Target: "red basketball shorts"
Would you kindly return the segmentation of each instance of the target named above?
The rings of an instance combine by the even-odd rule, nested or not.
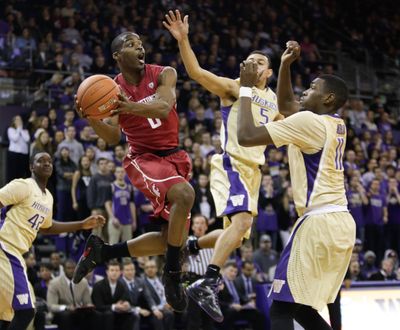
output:
[[[124,168],[132,184],[138,189],[151,201],[154,211],[154,217],[161,217],[167,221],[169,218],[169,213],[170,206],[167,200],[167,191],[174,185],[181,182],[188,182],[192,167],[191,159],[185,151],[181,150],[167,156],[161,157],[151,153],[147,153],[135,156],[128,155],[124,161]]]

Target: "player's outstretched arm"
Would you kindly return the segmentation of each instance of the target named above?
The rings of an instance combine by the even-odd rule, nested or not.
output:
[[[280,113],[286,117],[287,117],[294,113],[298,112],[300,108],[300,104],[295,99],[292,87],[290,70],[290,66],[293,62],[299,58],[300,54],[300,48],[299,44],[295,41],[288,41],[286,45],[287,48],[281,57],[281,62],[279,70],[277,88],[277,94],[278,108]]]
[[[158,86],[153,100],[143,103],[129,101],[125,95],[121,94],[119,95],[118,108],[110,112],[114,115],[121,114],[131,114],[148,118],[167,118],[176,101],[176,90],[177,74],[175,69],[171,67],[165,67],[158,77]]]
[[[197,59],[190,45],[188,34],[189,30],[188,15],[187,15],[182,19],[179,10],[172,11],[171,9],[165,16],[166,21],[163,21],[163,24],[177,41],[184,66],[190,78],[196,81],[213,94],[218,95],[221,99],[238,98],[239,88],[238,84],[234,80],[218,76],[200,67]]]
[[[52,225],[48,228],[41,228],[39,233],[46,234],[58,234],[68,232],[74,232],[80,230],[87,230],[94,229],[99,227],[103,227],[105,223],[105,218],[100,215],[94,215],[96,216],[91,216],[82,221],[68,222],[64,222],[52,221]]]
[[[264,126],[259,127],[255,127],[253,115],[251,110],[252,96],[252,92],[251,88],[254,86],[258,79],[257,68],[257,64],[252,61],[246,61],[240,64],[240,88],[239,99],[240,101],[237,120],[237,132],[239,145],[246,147],[273,144],[272,140],[267,130]]]

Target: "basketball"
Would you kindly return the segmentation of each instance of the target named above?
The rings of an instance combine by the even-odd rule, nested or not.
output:
[[[110,112],[116,108],[116,103],[120,90],[116,82],[111,78],[105,75],[92,75],[84,80],[80,85],[77,91],[77,99],[79,104],[82,109],[84,116],[94,119],[102,119],[110,116]]]

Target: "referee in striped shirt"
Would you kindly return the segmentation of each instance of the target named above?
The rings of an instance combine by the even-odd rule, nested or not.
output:
[[[210,262],[214,249],[209,248],[203,249],[199,249],[197,245],[197,240],[206,234],[208,227],[208,221],[206,217],[200,214],[193,215],[191,228],[194,234],[188,238],[188,246],[191,254],[188,259],[188,278],[191,283],[201,278],[206,273],[207,267]],[[187,311],[188,320],[186,329],[194,330],[201,329],[207,330],[214,329],[212,319],[191,299],[189,299],[189,303]]]

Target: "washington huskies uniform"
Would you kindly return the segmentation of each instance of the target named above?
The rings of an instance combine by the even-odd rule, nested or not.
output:
[[[47,189],[44,194],[33,178],[28,179],[17,179],[12,181],[0,190],[0,201],[5,207],[1,210],[0,227],[0,320],[12,321],[13,315],[13,310],[20,310],[33,308],[35,300],[33,290],[28,281],[25,262],[21,255],[29,250],[40,228],[49,228],[52,224],[53,197]]]
[[[273,300],[299,303],[311,306],[319,311],[328,303],[332,303],[336,297],[347,270],[355,240],[355,223],[347,208],[347,201],[345,193],[343,164],[342,160],[346,142],[346,128],[343,120],[336,115],[318,115],[308,111],[304,111],[293,115],[281,121],[265,124],[276,147],[288,145],[288,155],[294,199],[297,211],[300,217],[296,223],[289,241],[283,252],[277,267],[271,292]]]
[[[220,134],[221,138],[221,144],[224,150],[223,154],[217,154],[212,157],[211,164],[211,173],[210,177],[211,185],[211,191],[214,199],[218,218],[224,216],[224,227],[230,224],[227,216],[239,212],[250,212],[253,216],[257,216],[257,206],[261,177],[259,166],[264,164],[265,160],[264,152],[266,146],[248,147],[243,147],[239,145],[237,137],[237,120],[239,101],[238,99],[230,106],[222,106],[221,109],[223,121]],[[256,126],[261,126],[274,120],[279,113],[277,106],[276,94],[269,88],[263,90],[253,87],[252,92],[252,112]],[[248,237],[249,233],[245,235]]]

